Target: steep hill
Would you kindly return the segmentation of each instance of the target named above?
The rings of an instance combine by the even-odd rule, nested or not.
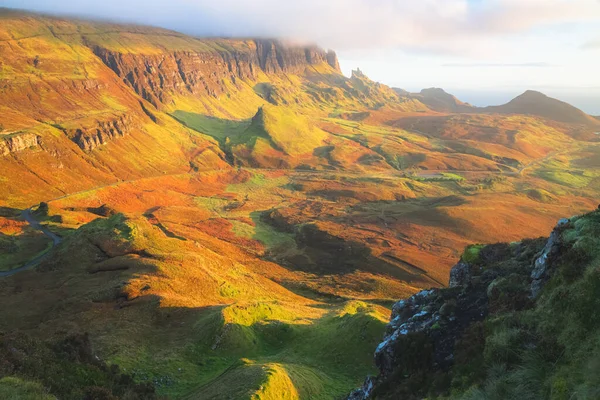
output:
[[[453,262],[470,242],[510,242],[547,233],[559,217],[595,208],[600,190],[600,142],[575,133],[584,128],[531,115],[439,112],[356,71],[349,77],[342,75],[334,52],[264,39],[201,39],[162,29],[41,16],[19,12],[0,13],[0,332],[0,394],[45,393],[61,399],[116,398],[231,399],[340,399],[373,372],[372,352],[382,336],[394,302],[427,288],[446,286]],[[427,97],[459,106],[458,100],[438,91],[426,91]]]
[[[600,124],[592,117],[567,103],[561,101],[547,96],[542,93],[535,91],[529,90],[504,105],[486,107],[481,111],[488,112],[510,114],[525,114],[539,116],[551,120],[565,123],[587,125],[593,127],[600,127]]]
[[[184,173],[191,170],[225,168],[234,163],[218,138],[211,138],[211,131],[197,131],[197,123],[190,123],[191,130],[171,118],[184,114],[195,121],[220,121],[230,125],[249,120],[267,102],[294,108],[296,113],[327,115],[327,110],[372,107],[399,103],[392,91],[371,81],[345,78],[340,72],[335,53],[314,47],[290,47],[273,40],[198,39],[162,29],[62,19],[5,10],[1,12],[0,43],[0,112],[0,165],[7,179],[7,188],[0,193],[0,203],[24,205],[105,184],[160,174]],[[258,155],[265,160],[273,155]]]
[[[594,310],[598,305],[600,274],[598,255],[600,224],[600,210],[586,215],[561,220],[548,239],[529,240],[516,243],[469,247],[451,273],[449,289],[427,290],[395,304],[384,340],[375,350],[375,360],[380,372],[377,377],[367,379],[364,386],[350,395],[347,399],[419,399],[432,397],[444,399],[500,399],[597,398],[600,393],[598,377],[593,371],[600,349],[598,342],[599,320]]]

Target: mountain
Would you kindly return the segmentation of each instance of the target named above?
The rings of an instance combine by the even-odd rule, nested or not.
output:
[[[536,91],[529,90],[504,105],[487,107],[482,110],[488,112],[508,114],[513,114],[515,113],[539,116],[551,120],[564,123],[585,125],[597,128],[600,124],[592,117],[567,103],[554,99]]]
[[[462,399],[483,398],[545,398],[581,396],[593,398],[598,395],[598,377],[588,369],[596,363],[599,348],[597,334],[600,322],[593,310],[598,304],[597,292],[600,287],[598,257],[593,247],[599,244],[595,234],[600,228],[600,210],[586,215],[561,220],[548,239],[529,240],[516,243],[468,247],[458,264],[451,270],[449,288],[426,290],[395,304],[385,337],[375,351],[375,361],[379,369],[379,376],[367,378],[363,387],[350,394],[349,400],[374,399],[420,399],[426,397]]]
[[[394,303],[427,289],[447,286],[450,269],[470,243],[511,242],[547,234],[561,217],[595,209],[600,191],[600,141],[578,124],[557,123],[534,115],[431,110],[423,101],[453,110],[467,106],[439,91],[426,91],[416,99],[372,80],[357,68],[349,78],[340,73],[335,52],[268,39],[197,38],[162,29],[2,11],[0,29],[0,332],[0,397],[17,398],[25,393],[51,398],[184,399],[340,399],[377,371],[371,356],[384,334]],[[528,262],[518,259],[511,265],[517,269]]]
[[[421,92],[417,94],[411,94],[401,89],[395,89],[400,96],[405,96],[419,100],[432,110],[439,112],[453,113],[460,112],[474,112],[475,108],[468,104],[462,102],[452,95],[439,88],[430,88],[421,90]]]
[[[335,53],[317,48],[288,46],[276,40],[197,39],[164,29],[70,20],[4,10],[0,29],[1,91],[0,165],[7,177],[21,177],[9,180],[0,196],[0,204],[9,198],[22,198],[22,205],[122,180],[128,180],[158,173],[181,173],[200,168],[225,168],[234,161],[228,159],[227,146],[212,134],[219,121],[242,128],[260,108],[267,102],[302,109],[309,113],[324,113],[318,108],[327,103],[334,107],[373,106],[398,100],[394,93],[371,81],[345,78],[340,72]],[[19,179],[31,183],[26,191]]]
[[[547,96],[537,91],[529,90],[504,105],[483,107],[475,107],[463,102],[440,88],[423,89],[420,93],[410,93],[402,89],[395,88],[396,93],[402,98],[408,98],[417,99],[434,111],[446,113],[490,113],[531,115],[562,123],[582,125],[589,127],[598,127],[597,118],[589,115],[567,103]]]

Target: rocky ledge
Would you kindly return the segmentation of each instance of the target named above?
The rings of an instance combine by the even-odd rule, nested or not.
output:
[[[127,135],[137,127],[131,116],[124,114],[102,121],[97,121],[95,125],[90,127],[83,127],[68,131],[67,134],[82,150],[90,151],[100,146]]]
[[[159,109],[170,103],[174,95],[183,95],[209,96],[217,99],[229,92],[227,81],[235,84],[240,80],[255,80],[261,72],[268,74],[290,74],[301,73],[308,67],[318,65],[328,65],[340,72],[339,63],[335,52],[323,50],[317,47],[288,46],[276,40],[261,39],[246,41],[242,49],[233,50],[236,41],[223,41],[224,46],[233,48],[229,50],[183,51],[167,52],[155,55],[122,53],[98,46],[93,46],[94,53],[121,78],[134,89],[136,93]],[[208,47],[212,45],[209,40]]]
[[[546,284],[571,255],[577,246],[564,237],[572,239],[579,235],[575,226],[584,226],[582,221],[575,223],[568,219],[563,219],[558,224],[548,239],[525,240],[519,243],[469,247],[458,264],[451,271],[449,288],[425,290],[405,300],[400,301],[393,306],[392,315],[383,340],[375,352],[375,363],[379,371],[379,376],[367,378],[363,386],[350,394],[347,400],[386,399],[420,399],[430,396],[447,396],[454,387],[458,378],[469,365],[479,360],[486,344],[486,322],[508,315],[514,315],[534,308]],[[600,211],[590,214],[598,219]],[[533,349],[538,344],[526,343]],[[579,265],[570,270],[582,270]],[[469,376],[475,376],[478,372],[471,372]]]
[[[41,142],[41,138],[35,134],[29,133],[18,133],[16,134],[12,134],[5,137],[0,137],[0,155],[4,156],[31,148],[36,148],[40,146]]]

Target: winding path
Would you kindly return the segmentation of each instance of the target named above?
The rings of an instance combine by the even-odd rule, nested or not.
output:
[[[44,259],[50,254],[50,250],[59,244],[62,240],[59,236],[55,234],[40,224],[33,216],[30,208],[25,210],[21,214],[21,216],[30,226],[36,230],[41,231],[44,235],[48,237],[53,241],[52,248],[35,258],[31,260],[21,267],[7,271],[0,272],[0,277],[6,277],[11,276],[22,271],[29,269],[35,266]]]

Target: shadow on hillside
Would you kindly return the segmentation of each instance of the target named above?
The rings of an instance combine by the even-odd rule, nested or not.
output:
[[[171,115],[176,120],[187,127],[196,131],[210,136],[217,140],[220,144],[224,145],[228,138],[232,138],[241,135],[250,125],[252,119],[242,120],[234,120],[224,119],[206,115],[179,110],[175,110]]]
[[[209,136],[215,139],[218,143],[220,148],[225,155],[227,162],[231,165],[235,165],[235,157],[232,152],[231,145],[235,143],[244,141],[243,135],[251,124],[251,119],[245,120],[229,120],[206,115],[188,112],[180,110],[177,110],[170,115],[177,121],[187,127],[195,131]]]
[[[337,370],[351,382],[365,375],[371,364],[371,352],[381,337],[384,323],[369,310],[355,307],[340,311],[334,305],[330,313],[308,312],[297,316],[299,323],[293,322],[296,303],[290,308],[275,299],[267,301],[236,300],[232,298],[223,298],[220,304],[204,307],[188,307],[163,305],[174,300],[180,304],[187,297],[176,290],[172,291],[171,282],[162,273],[156,261],[163,259],[151,248],[123,247],[124,238],[135,233],[126,229],[125,219],[119,214],[107,219],[98,219],[80,228],[77,234],[65,238],[57,247],[51,258],[44,260],[36,270],[25,271],[2,281],[0,317],[0,329],[6,331],[25,330],[40,336],[61,337],[66,333],[89,332],[92,342],[101,355],[117,363],[123,363],[136,380],[154,382],[162,388],[169,390],[175,385],[203,392],[199,382],[223,384],[223,374],[230,370],[245,367],[241,359],[259,360],[272,359],[267,362],[289,363],[322,371],[322,366]],[[230,312],[226,324],[222,309],[234,303],[237,310]],[[344,331],[344,341],[339,340],[340,331]],[[173,278],[177,279],[181,271],[175,271]],[[235,378],[229,385],[240,385]],[[170,268],[184,267],[173,263]],[[165,298],[157,294],[173,294]],[[204,296],[200,288],[197,295]]]
[[[293,271],[300,271],[321,276],[346,275],[362,272],[385,276],[417,286],[440,285],[433,281],[421,270],[411,265],[394,260],[374,256],[371,249],[362,242],[351,241],[324,230],[315,224],[289,225],[284,220],[272,217],[269,211],[256,215],[263,223],[267,224],[277,233],[293,237],[298,252],[289,253],[287,248],[273,248],[266,258],[279,264]],[[288,288],[294,292],[299,288]]]
[[[4,219],[6,223],[4,227],[7,233],[0,231],[0,279],[4,278],[8,273],[24,268],[28,268],[37,264],[48,251],[52,244],[52,240],[40,231],[35,229],[25,222],[22,216],[22,210],[8,207],[0,207],[0,217]]]

